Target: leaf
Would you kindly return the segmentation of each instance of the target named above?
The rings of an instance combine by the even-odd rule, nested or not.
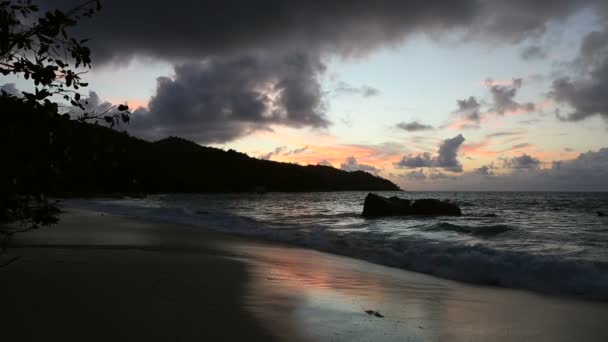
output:
[[[120,112],[126,111],[130,108],[126,105],[120,104],[122,105],[120,105],[117,107],[118,111],[122,111]]]

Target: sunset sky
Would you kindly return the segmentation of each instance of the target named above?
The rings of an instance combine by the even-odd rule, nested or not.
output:
[[[104,107],[111,103],[128,103],[134,112],[130,125],[118,127],[151,141],[175,134],[205,145],[237,150],[259,158],[303,164],[325,164],[351,171],[360,169],[390,179],[405,190],[608,190],[608,8],[604,1],[510,1],[476,0],[454,1],[224,1],[211,7],[204,2],[172,1],[172,8],[158,2],[105,0],[103,11],[79,27],[78,36],[91,38],[93,70],[85,76],[93,92],[90,106]],[[26,87],[24,80],[12,79],[3,89]],[[78,2],[65,0],[47,3],[68,8]]]

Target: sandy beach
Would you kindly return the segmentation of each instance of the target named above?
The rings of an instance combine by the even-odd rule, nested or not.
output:
[[[380,341],[608,341],[608,303],[536,294],[524,291],[470,285],[310,250],[207,232],[205,228],[144,222],[90,211],[67,209],[59,224],[16,236],[10,248],[8,257],[19,257],[16,261],[0,269],[0,290],[3,294],[1,316],[3,337],[10,341],[60,340],[65,341],[190,341],[197,340]],[[365,310],[373,310],[383,317],[367,314]]]

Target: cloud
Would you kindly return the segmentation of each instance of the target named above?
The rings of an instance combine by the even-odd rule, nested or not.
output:
[[[526,154],[524,154],[518,157],[508,158],[503,159],[503,167],[506,168],[521,170],[526,169],[539,169],[541,165],[541,161],[538,159]]]
[[[102,100],[100,96],[94,91],[89,91],[89,96],[85,99],[81,99],[80,101],[84,107],[87,112],[102,113],[110,109],[113,105],[111,102]],[[76,109],[76,111],[81,111],[80,109]]]
[[[333,167],[334,167],[330,162],[326,160],[321,160],[323,161],[320,161],[316,164],[319,165]]]
[[[360,164],[357,161],[355,157],[348,157],[345,162],[341,164],[341,169],[345,170],[346,171],[364,171],[369,172],[375,174],[379,171],[376,167],[370,165]]]
[[[518,122],[525,125],[533,125],[538,123],[542,120],[538,119],[531,119],[529,120],[522,120]]]
[[[271,159],[272,156],[280,154],[286,150],[288,148],[285,146],[281,146],[276,148],[272,151],[267,153],[260,156],[259,155],[259,159],[267,160]]]
[[[528,147],[529,147],[533,146],[529,143],[521,143],[519,144],[514,145],[513,144],[512,149],[520,149]]]
[[[419,171],[413,170],[411,171],[405,175],[408,180],[413,181],[421,181],[426,179],[427,177],[424,173],[422,169],[417,170]]]
[[[408,155],[403,157],[400,161],[395,164],[395,167],[402,168],[413,168],[428,167],[433,168],[437,167],[454,172],[462,172],[462,165],[458,159],[458,151],[465,139],[460,133],[458,136],[448,139],[443,140],[439,146],[438,151],[436,156],[433,156],[429,153],[424,153],[417,155]]]
[[[492,165],[483,166],[471,172],[466,172],[458,176],[453,176],[436,185],[436,189],[453,191],[462,190],[522,191],[608,191],[608,148],[602,148],[598,150],[582,153],[574,159],[557,161],[553,162],[550,167],[542,168],[537,159],[530,156],[520,157],[515,163],[524,168],[516,169],[502,169],[511,172],[498,174]],[[427,188],[434,183],[426,183]]]
[[[148,109],[140,108],[134,112],[129,130],[134,134],[149,139],[155,139],[173,135],[177,135],[202,143],[219,143],[229,141],[251,133],[257,130],[268,130],[272,124],[298,128],[302,127],[323,128],[328,126],[329,122],[326,117],[321,88],[316,75],[324,70],[324,65],[320,61],[308,59],[306,55],[294,55],[289,57],[258,56],[246,56],[228,60],[208,59],[201,63],[184,64],[175,67],[175,77],[158,77],[156,93],[150,100]]]
[[[442,172],[432,172],[429,176],[430,179],[433,180],[439,180],[452,179],[453,177],[446,174]]]
[[[435,37],[457,33],[466,39],[492,44],[497,42],[512,44],[543,33],[549,22],[563,20],[583,9],[600,2],[595,0],[577,1],[564,0],[516,1],[481,0],[429,1],[406,0],[402,1],[382,0],[371,3],[365,0],[326,2],[299,0],[260,0],[195,1],[173,0],[169,6],[164,2],[141,0],[103,0],[104,9],[91,20],[84,20],[73,30],[77,37],[90,38],[94,67],[117,63],[125,63],[134,58],[157,59],[176,65],[175,78],[159,78],[158,93],[150,100],[150,109],[134,113],[133,131],[144,137],[153,138],[171,135],[180,135],[202,143],[230,141],[259,130],[270,130],[276,124],[294,127],[326,127],[329,123],[324,116],[319,80],[324,68],[313,67],[298,73],[298,77],[285,79],[285,60],[295,56],[316,65],[332,57],[360,58],[375,50],[400,43],[409,36],[421,33]],[[43,0],[43,7],[69,9],[80,2],[75,0]],[[512,107],[515,103],[509,92],[497,92],[496,98],[505,99],[497,109]],[[357,89],[362,96],[373,96],[378,93],[375,88],[363,86]],[[194,73],[190,80],[177,70],[185,68]],[[255,59],[253,71],[241,61]],[[462,125],[463,129],[479,126],[470,122]],[[283,103],[272,96],[279,94],[282,99],[291,99]],[[274,114],[274,106],[283,114]],[[529,109],[531,104],[524,104],[522,109]],[[186,86],[180,96],[178,88]],[[201,62],[212,66],[201,68]]]
[[[126,60],[134,56],[149,56],[178,62],[216,55],[226,56],[253,51],[294,51],[305,45],[307,50],[335,53],[345,56],[361,55],[379,47],[397,43],[408,35],[421,32],[434,35],[461,29],[469,39],[513,43],[544,32],[548,21],[565,19],[593,1],[547,0],[538,1],[462,0],[448,1],[380,0],[373,3],[363,0],[331,3],[301,0],[265,0],[252,2],[247,0],[203,1],[174,0],[169,7],[165,2],[141,0],[105,0],[103,10],[92,20],[86,20],[78,26],[78,34],[92,39],[91,45],[98,61]],[[46,0],[47,7],[68,9],[79,3],[75,0]]]
[[[404,122],[398,123],[396,126],[399,128],[409,132],[415,132],[417,131],[432,130],[434,126],[422,124],[416,121],[415,121],[408,123]]]
[[[553,164],[549,174],[549,180],[556,183],[561,183],[562,185],[579,186],[583,189],[589,189],[595,191],[604,191],[608,190],[608,182],[605,181],[608,179],[608,148],[602,148],[597,151],[590,151],[585,153],[581,153],[576,159],[557,162]]]
[[[490,111],[503,115],[508,112],[514,112],[520,110],[528,112],[533,111],[535,107],[533,103],[527,103],[523,104],[519,103],[514,100],[518,90],[523,84],[523,79],[519,78],[515,78],[511,86],[503,85],[490,84],[489,87],[493,99],[493,103],[490,109]]]
[[[480,109],[481,105],[480,104],[475,97],[472,96],[467,99],[457,100],[458,108],[457,112],[466,119],[470,121],[478,123],[481,117],[480,114]]]
[[[526,47],[521,51],[521,55],[522,59],[527,60],[540,60],[545,59],[547,58],[547,54],[543,48],[537,45],[530,45]]]
[[[17,96],[21,96],[21,92],[16,86],[14,83],[7,83],[1,86],[0,87],[0,93],[5,92],[10,95]]]
[[[502,137],[509,136],[517,136],[522,134],[522,132],[516,131],[505,131],[503,132],[498,132],[486,135],[485,137],[488,138]]]
[[[462,172],[462,166],[457,158],[459,148],[466,139],[460,134],[453,138],[444,140],[439,147],[438,154],[436,158],[436,162],[438,166],[450,171],[455,172]]]
[[[339,82],[333,92],[337,95],[359,95],[365,98],[379,95],[379,90],[373,87],[367,85],[363,85],[360,87],[355,87],[344,82]]]
[[[284,155],[294,155],[302,153],[308,150],[309,146],[304,146],[304,147],[296,149],[291,150],[286,152]]]
[[[418,155],[412,155],[404,156],[396,165],[396,167],[407,168],[432,167],[436,167],[436,160],[432,157],[430,153],[426,152]]]
[[[494,174],[494,173],[492,169],[492,165],[484,165],[474,170],[473,172],[478,175],[485,176],[493,176]]]
[[[579,55],[575,61],[579,68],[586,72],[586,76],[578,79],[573,79],[570,77],[565,77],[554,80],[552,86],[549,97],[558,103],[567,105],[573,109],[564,115],[559,111],[556,112],[558,118],[563,121],[580,121],[592,116],[598,115],[608,120],[608,98],[606,94],[608,90],[608,31],[595,31],[588,34],[583,41],[580,48]]]

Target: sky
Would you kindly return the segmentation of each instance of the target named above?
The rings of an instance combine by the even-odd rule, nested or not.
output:
[[[608,191],[608,5],[602,0],[502,1],[497,0],[311,1],[279,0],[173,1],[169,7],[166,2],[104,0],[102,12],[80,24],[72,33],[90,39],[94,68],[83,77],[90,83],[90,109],[103,109],[111,104],[128,103],[133,113],[130,125],[117,128],[151,141],[177,135],[204,145],[241,151],[253,157],[308,165],[324,164],[350,171],[362,170],[387,178],[406,190],[529,190]],[[27,88],[25,80],[8,79],[2,89]],[[46,1],[46,6],[70,9],[78,1]]]

